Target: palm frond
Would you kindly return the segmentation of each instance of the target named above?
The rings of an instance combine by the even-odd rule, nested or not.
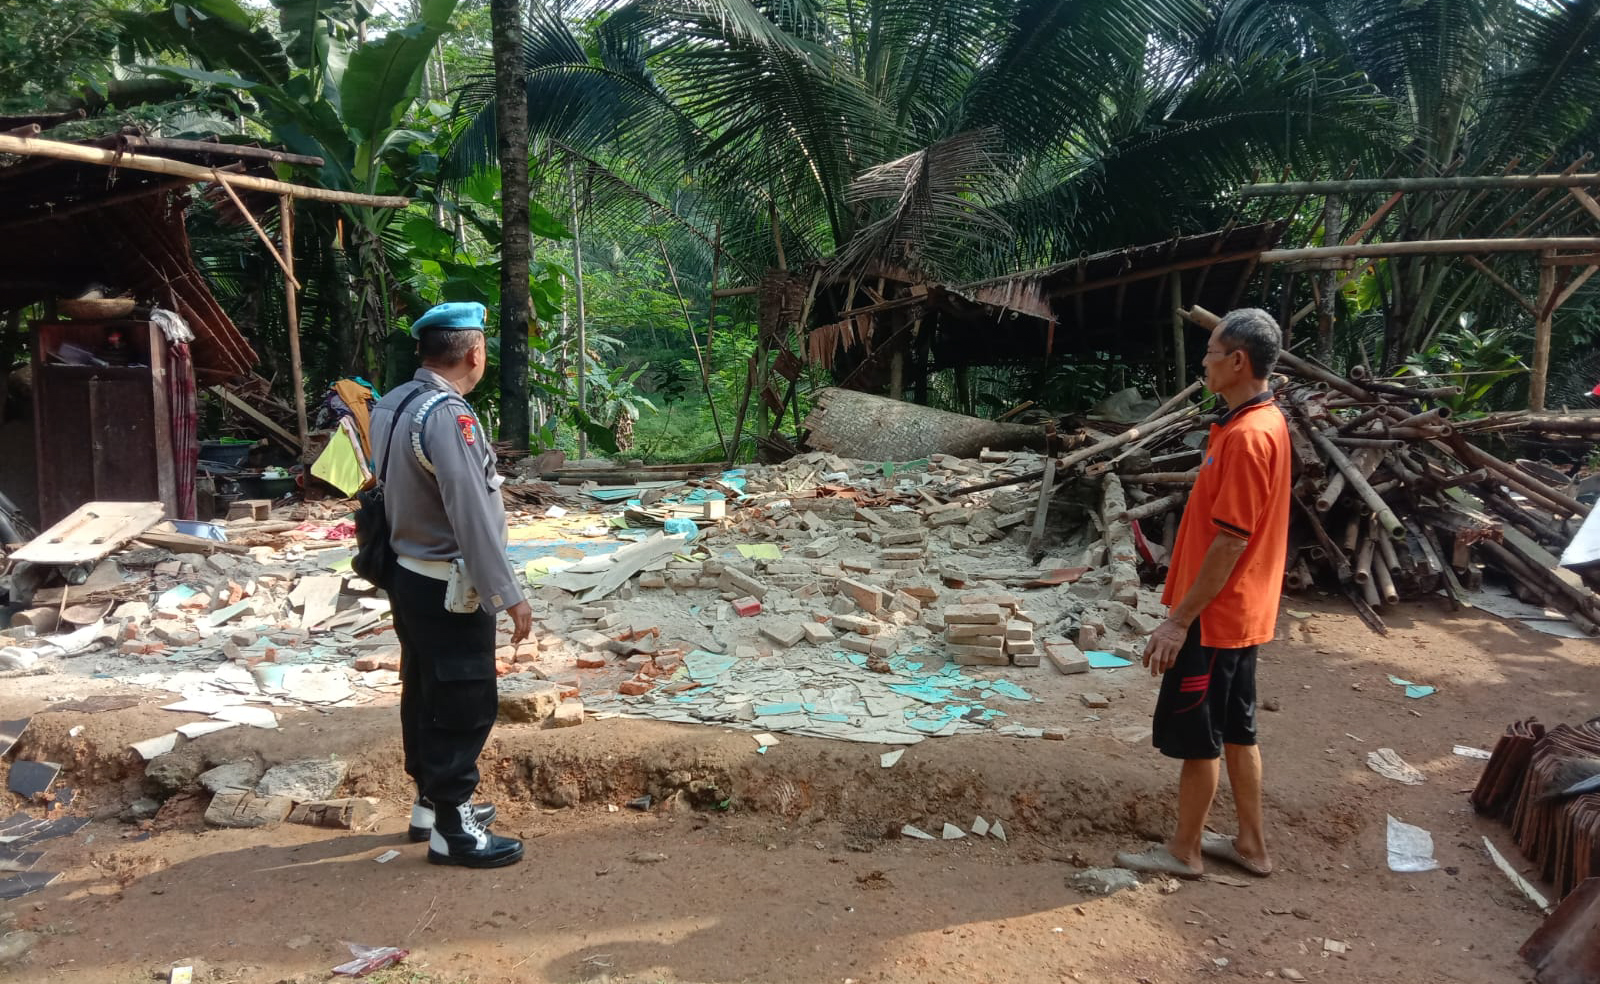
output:
[[[836,256],[842,270],[853,273],[878,259],[942,277],[955,272],[962,253],[976,246],[992,249],[1012,236],[1009,225],[981,201],[984,196],[992,200],[1005,198],[1004,163],[994,154],[995,134],[990,130],[976,130],[950,137],[899,159],[866,170],[851,185],[845,198],[850,204],[869,208],[888,204],[886,214],[861,228]]]

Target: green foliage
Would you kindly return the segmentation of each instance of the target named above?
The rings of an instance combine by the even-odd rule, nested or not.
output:
[[[84,88],[103,89],[110,76],[109,59],[116,43],[114,5],[104,0],[0,0],[0,79],[0,112],[17,113],[41,110]]]
[[[1439,401],[1458,413],[1495,409],[1489,397],[1506,382],[1525,373],[1527,369],[1517,352],[1526,347],[1527,335],[1507,328],[1477,330],[1461,327],[1439,335],[1429,347],[1408,359],[1404,367],[1405,373],[1426,379],[1428,385],[1457,386],[1463,390],[1459,396],[1443,398]]]

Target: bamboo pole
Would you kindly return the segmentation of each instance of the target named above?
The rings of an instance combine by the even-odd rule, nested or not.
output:
[[[1197,472],[1151,472],[1125,475],[1121,476],[1125,483],[1151,485],[1193,485],[1197,477]]]
[[[310,455],[308,424],[298,321],[296,282],[294,275],[293,238],[294,216],[293,198],[286,194],[280,196],[280,232],[283,242],[283,254],[281,258],[285,272],[286,323],[289,346],[292,384],[294,392],[297,429],[302,459]]]
[[[1391,568],[1379,558],[1374,561],[1371,567],[1371,574],[1378,593],[1385,605],[1393,605],[1398,603],[1399,597],[1392,575]],[[1387,538],[1379,537],[1373,538],[1380,543],[1385,542]]]
[[[1240,186],[1236,192],[1241,198],[1262,197],[1281,195],[1309,195],[1378,193],[1509,188],[1513,189],[1585,187],[1600,185],[1600,174],[1588,173],[1556,174],[1364,179],[1266,183],[1251,183]]]
[[[292,262],[287,261],[233,189],[229,180],[213,169],[214,180],[219,184],[243,217],[281,268],[289,282],[296,289],[303,287],[294,276]],[[281,207],[287,196],[280,196]],[[289,240],[286,234],[285,241],[287,247]]]
[[[1131,428],[1121,433],[1074,452],[1061,461],[1061,469],[1067,470],[1086,460],[1111,449],[1134,441],[1193,413],[1192,409],[1184,408],[1166,416]]]
[[[1545,237],[1541,238],[1470,239],[1421,240],[1387,243],[1371,243],[1325,247],[1310,247],[1265,251],[1260,254],[1261,263],[1279,263],[1305,260],[1351,258],[1515,252],[1541,252],[1549,250],[1600,250],[1600,237]]]
[[[1534,411],[1543,410],[1545,405],[1553,314],[1555,287],[1555,268],[1541,265],[1539,272],[1539,284],[1538,295],[1535,305],[1538,315],[1536,319],[1529,394],[1529,410]]]
[[[40,157],[183,177],[198,182],[215,181],[211,168],[163,158],[127,153],[38,138],[22,138],[0,135],[0,152],[31,157]],[[238,188],[316,201],[386,208],[403,208],[409,204],[409,199],[396,196],[376,196],[311,187],[248,175],[240,175],[229,179]]]
[[[1129,523],[1164,514],[1181,505],[1185,502],[1188,496],[1188,492],[1180,492],[1157,499],[1129,508],[1122,512],[1118,518]]]
[[[1177,407],[1185,403],[1205,386],[1203,380],[1196,380],[1163,403],[1141,423],[1145,423],[1161,418]]]
[[[579,215],[575,165],[568,161],[569,192],[573,223],[573,255],[578,353],[577,362],[576,395],[579,413],[586,412],[586,328],[580,221]],[[587,457],[587,432],[580,426],[578,434],[578,451],[580,459]]]
[[[1311,427],[1307,429],[1312,440],[1345,476],[1346,482],[1361,498],[1390,535],[1395,538],[1403,538],[1405,534],[1402,524],[1382,498],[1375,493],[1352,461],[1317,428]]]

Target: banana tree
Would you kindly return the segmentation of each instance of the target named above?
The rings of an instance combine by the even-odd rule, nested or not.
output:
[[[409,160],[407,147],[430,136],[403,126],[418,97],[422,73],[438,39],[447,31],[457,0],[419,0],[415,21],[363,42],[360,27],[369,14],[361,0],[273,0],[278,14],[277,32],[261,22],[260,13],[235,0],[171,0],[164,9],[122,16],[125,45],[146,73],[239,91],[257,103],[269,139],[295,152],[323,157],[325,163],[302,177],[330,190],[389,195],[415,195],[422,172],[390,164]],[[307,251],[326,265],[314,275],[324,283],[318,299],[331,307],[325,318],[340,330],[335,372],[362,370],[375,374],[382,340],[395,320],[393,283],[383,233],[405,213],[366,206],[310,204],[297,224],[301,237],[311,238]],[[155,56],[182,58],[187,64],[156,63]]]

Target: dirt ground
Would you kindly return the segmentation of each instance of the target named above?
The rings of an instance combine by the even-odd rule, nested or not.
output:
[[[1215,866],[1228,879],[1086,897],[1067,882],[1084,865],[1109,865],[1114,850],[1165,834],[1177,770],[1146,744],[1155,684],[1135,667],[1056,682],[1048,697],[1071,728],[1065,741],[954,737],[916,744],[893,769],[879,768],[880,747],[788,737],[759,756],[749,734],[636,720],[591,721],[568,731],[499,727],[484,758],[486,792],[501,805],[499,828],[529,840],[524,864],[486,873],[433,867],[403,838],[408,787],[400,769],[394,707],[286,715],[279,733],[237,728],[186,745],[201,765],[253,754],[267,763],[332,753],[350,759],[353,794],[382,796],[386,812],[372,831],[336,832],[288,825],[267,831],[205,830],[203,793],[167,800],[148,837],[116,816],[140,792],[141,770],[123,746],[171,724],[153,694],[124,710],[59,710],[60,684],[47,677],[8,681],[0,692],[0,719],[36,714],[17,754],[65,762],[63,783],[79,789],[73,810],[98,816],[78,834],[51,842],[42,866],[65,875],[46,890],[0,907],[0,923],[39,935],[27,955],[0,971],[0,981],[129,984],[161,978],[174,963],[196,963],[198,982],[323,981],[348,955],[342,941],[409,948],[404,970],[380,978],[392,982],[1033,982],[1168,982],[1299,975],[1316,982],[1497,983],[1532,979],[1515,952],[1540,919],[1486,857],[1483,834],[1520,862],[1504,828],[1476,819],[1466,799],[1482,763],[1451,754],[1456,743],[1488,749],[1511,719],[1578,722],[1600,713],[1594,689],[1600,646],[1543,636],[1486,615],[1411,604],[1388,613],[1391,635],[1375,637],[1336,600],[1288,599],[1310,618],[1281,617],[1279,640],[1262,652],[1261,694],[1280,708],[1261,717],[1275,875],[1261,882]],[[1442,871],[1396,875],[1385,868],[1385,814],[1431,830]],[[968,828],[976,814],[1004,821],[1010,837],[931,842],[889,836],[906,822],[937,833],[946,821]],[[1368,770],[1366,754],[1389,746],[1428,777],[1407,787]],[[1106,692],[1112,708],[1092,713],[1071,700],[1071,688]],[[1387,674],[1439,688],[1424,699],[1407,699]],[[1231,830],[1231,805],[1224,794],[1212,825]],[[650,813],[621,806],[645,792],[657,800]],[[1324,953],[1324,939],[1348,943],[1344,954]],[[385,865],[372,860],[391,847],[401,855]]]

